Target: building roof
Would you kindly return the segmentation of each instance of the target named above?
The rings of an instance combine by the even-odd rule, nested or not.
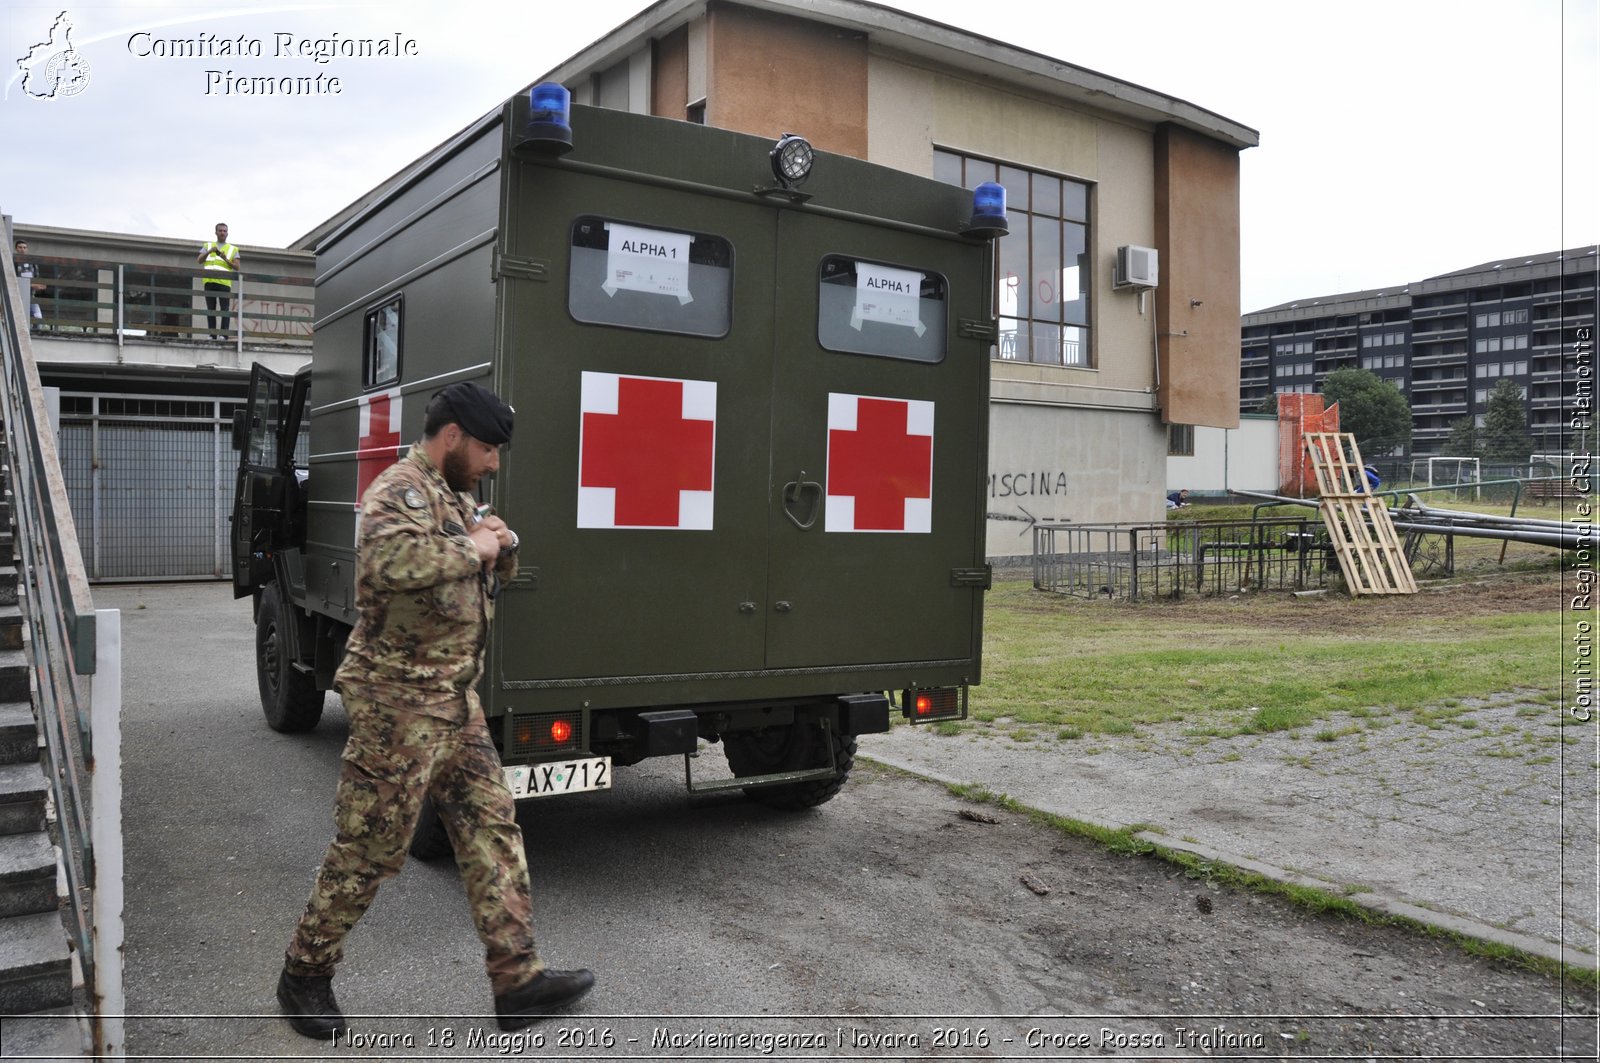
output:
[[[1577,269],[1594,269],[1598,257],[1596,244],[1564,250],[1495,259],[1476,265],[1385,288],[1315,296],[1293,300],[1241,315],[1246,323],[1260,323],[1254,320],[1273,315],[1307,318],[1356,309],[1358,304],[1383,300],[1385,305],[1403,305],[1414,291],[1467,286],[1468,278],[1499,272],[1524,278],[1535,275],[1543,276],[1562,271],[1563,264],[1587,262],[1587,267],[1578,264]]]
[[[1491,260],[1471,267],[1438,275],[1427,279],[1435,280],[1520,267],[1548,265],[1559,262],[1588,258],[1592,264],[1596,257],[1597,248],[1594,244],[1589,246],[1531,255],[1523,255]]]
[[[1184,100],[1035,52],[865,0],[724,0],[743,6],[822,23],[863,35],[874,44],[1051,98],[1064,100],[1150,124],[1172,123],[1241,149],[1259,145],[1258,131]],[[567,82],[594,71],[608,69],[647,43],[705,15],[708,0],[659,0],[528,85],[549,81]],[[436,148],[403,167],[371,191],[293,242],[291,248],[312,250],[343,223],[442,152]],[[446,143],[451,143],[499,115],[498,107]]]
[[[866,0],[732,0],[740,5],[834,26],[866,37],[869,41],[949,67],[1146,122],[1171,122],[1241,149],[1259,145],[1258,131],[1181,99],[1026,49]],[[707,0],[660,0],[536,80],[565,81],[592,70],[608,68],[647,42],[706,14]]]
[[[1393,305],[1400,305],[1409,294],[1410,288],[1402,284],[1385,288],[1324,295],[1294,300],[1247,313],[1242,317],[1249,318],[1264,315],[1296,311],[1305,316],[1353,309],[1355,304],[1381,300],[1394,300]]]

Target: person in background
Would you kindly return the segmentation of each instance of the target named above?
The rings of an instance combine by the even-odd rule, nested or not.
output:
[[[195,259],[206,271],[203,286],[208,313],[207,322],[213,339],[226,339],[230,326],[230,312],[234,274],[240,270],[240,256],[237,246],[227,241],[229,228],[225,222],[215,225],[215,239],[206,241]],[[218,330],[219,310],[221,323],[220,334]]]
[[[42,291],[46,287],[35,279],[40,275],[37,265],[26,258],[29,246],[25,240],[17,240],[14,245],[14,265],[16,276],[27,284],[30,297],[30,310],[31,328],[37,331],[42,325],[42,310],[37,302],[31,301],[31,297]]]

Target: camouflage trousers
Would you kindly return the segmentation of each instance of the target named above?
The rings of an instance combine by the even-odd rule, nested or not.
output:
[[[496,995],[524,984],[542,968],[534,944],[530,883],[522,834],[514,819],[514,803],[481,711],[474,709],[465,725],[348,696],[343,698],[351,726],[334,808],[336,835],[317,874],[308,904],[286,954],[286,970],[300,976],[330,976],[342,956],[345,937],[369,907],[381,883],[401,870],[425,794],[430,794],[450,836],[479,935],[486,949],[486,968]]]

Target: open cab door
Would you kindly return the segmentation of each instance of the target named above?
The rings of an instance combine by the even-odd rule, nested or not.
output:
[[[295,467],[295,449],[300,438],[310,379],[309,365],[290,379],[255,363],[252,368],[246,407],[233,415],[233,446],[240,454],[230,537],[235,598],[247,596],[273,577],[272,553],[303,540],[304,510]]]

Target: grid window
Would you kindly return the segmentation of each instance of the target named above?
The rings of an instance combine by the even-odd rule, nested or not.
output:
[[[1185,424],[1168,424],[1168,450],[1169,456],[1194,456],[1194,426]]]
[[[934,178],[970,189],[986,181],[998,181],[1006,190],[1010,233],[999,240],[999,273],[996,305],[1000,331],[996,355],[1000,359],[1085,368],[1094,366],[1090,335],[1089,185],[1061,177],[944,151],[934,151]]]

